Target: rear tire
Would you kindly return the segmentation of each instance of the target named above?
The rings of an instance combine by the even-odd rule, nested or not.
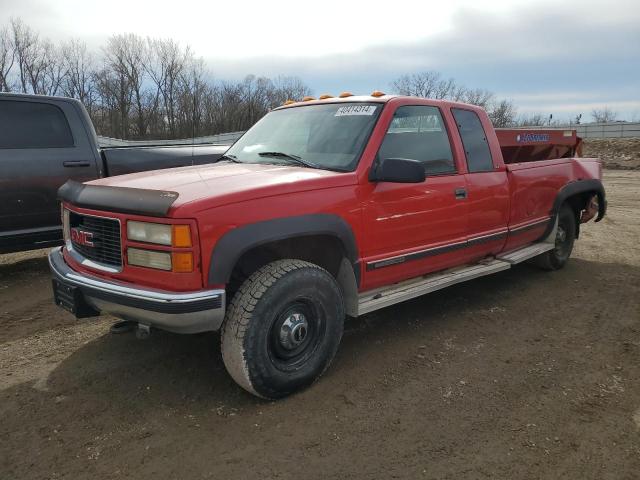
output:
[[[230,375],[242,388],[257,396],[268,399],[281,398],[310,385],[327,369],[337,350],[342,336],[345,314],[343,300],[340,288],[333,276],[319,266],[304,261],[287,259],[269,263],[254,273],[243,283],[230,304],[222,330],[221,339],[223,360]]]
[[[558,225],[555,242],[555,248],[535,258],[534,263],[541,268],[547,270],[558,270],[564,267],[568,260],[571,254],[575,240],[576,228],[576,216],[570,205],[564,204],[559,211],[558,221]]]

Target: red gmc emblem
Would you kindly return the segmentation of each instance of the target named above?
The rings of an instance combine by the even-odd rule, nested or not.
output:
[[[73,242],[79,245],[92,247],[94,246],[93,239],[93,233],[81,230],[75,227],[70,229],[71,238]]]

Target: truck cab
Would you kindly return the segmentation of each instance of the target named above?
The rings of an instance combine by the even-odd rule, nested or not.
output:
[[[566,264],[583,221],[604,216],[606,204],[598,159],[578,159],[580,143],[574,131],[495,131],[482,108],[459,103],[373,93],[369,96],[342,95],[289,103],[267,114],[212,165],[128,175],[81,184],[71,181],[61,188],[66,245],[50,254],[56,302],[81,317],[107,313],[138,323],[143,329],[160,328],[182,333],[221,330],[223,359],[231,376],[247,391],[265,398],[280,398],[309,385],[327,368],[339,345],[345,317],[361,315],[450,285],[510,268],[528,259],[551,271]]]

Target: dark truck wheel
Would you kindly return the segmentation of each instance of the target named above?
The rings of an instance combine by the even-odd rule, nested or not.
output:
[[[559,213],[558,224],[555,242],[555,248],[535,258],[534,263],[538,266],[546,270],[557,270],[563,268],[570,256],[574,245],[576,228],[576,217],[574,212],[569,205],[565,204],[561,208]]]
[[[340,288],[333,276],[319,266],[304,261],[287,259],[269,263],[250,276],[235,295],[229,307],[222,330],[221,338],[223,359],[228,372],[239,385],[252,394],[269,399],[280,398],[308,386],[327,369],[336,352],[342,336],[345,312]]]

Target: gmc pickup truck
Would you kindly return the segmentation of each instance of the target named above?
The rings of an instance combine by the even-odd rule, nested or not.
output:
[[[136,323],[145,336],[153,328],[185,333],[221,330],[222,357],[229,373],[242,388],[262,398],[280,398],[309,385],[327,369],[341,341],[344,320],[474,278],[498,272],[529,259],[548,270],[561,269],[568,260],[583,221],[603,218],[606,205],[599,160],[578,158],[581,143],[572,130],[494,130],[485,111],[472,105],[375,93],[370,96],[341,95],[288,103],[270,112],[237,141],[216,164],[101,179],[84,184],[69,181],[60,189],[66,246],[52,250],[49,257],[56,303],[81,318],[107,313]]]
[[[59,202],[56,197],[57,189],[69,179],[81,182],[97,178],[156,169],[215,162],[229,147],[215,145],[99,148],[92,123],[83,105],[75,99],[34,95],[0,93],[0,253],[41,248],[63,243]]]

